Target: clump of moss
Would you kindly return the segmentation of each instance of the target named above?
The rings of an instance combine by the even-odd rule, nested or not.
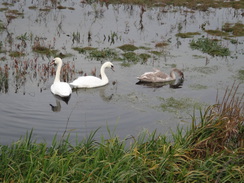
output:
[[[229,34],[223,31],[217,30],[206,30],[204,31],[211,35],[218,36],[228,36]]]
[[[5,53],[7,51],[3,50],[3,45],[1,41],[0,43],[0,53]]]
[[[151,58],[151,55],[144,53],[143,53],[138,56],[142,59],[143,63],[146,62],[147,62],[148,59]]]
[[[156,51],[151,51],[149,52],[157,56],[163,55],[162,54],[162,52]]]
[[[118,48],[124,51],[134,51],[138,49],[139,48],[135,46],[130,44],[126,44],[124,45],[118,47]]]
[[[185,33],[179,33],[175,35],[176,37],[187,38],[191,38],[196,35],[200,35],[200,33],[198,32],[189,32]]]
[[[25,53],[17,51],[11,51],[9,54],[9,56],[14,57],[20,57],[25,56]]]
[[[70,57],[74,56],[73,55],[69,53],[64,53],[66,54],[60,52],[60,54],[59,52],[56,56],[55,54],[55,57],[65,58]]]
[[[238,74],[237,76],[238,80],[244,81],[244,70],[240,70],[239,69]]]
[[[99,50],[95,49],[90,51],[89,53],[89,57],[94,58],[98,59],[96,60],[104,59],[113,58],[117,57],[117,53],[112,49],[110,49],[106,48],[106,49]]]
[[[222,28],[223,31],[228,32],[233,34],[233,36],[244,36],[244,24],[240,23],[233,24],[229,23],[225,23]]]
[[[44,54],[47,55],[52,56],[57,54],[58,50],[52,49],[44,46],[38,45],[36,45],[32,47],[33,51],[40,54]]]
[[[79,52],[80,53],[87,53],[85,52],[89,51],[97,50],[97,48],[91,47],[73,47],[72,49]]]
[[[35,10],[36,9],[38,8],[35,6],[30,6],[27,8]]]
[[[47,12],[51,11],[51,8],[40,8],[39,11],[42,11]]]
[[[56,7],[58,8],[56,9],[67,9],[67,7],[60,5]]]
[[[21,12],[20,12],[17,10],[9,10],[5,13],[15,15],[17,16],[21,16],[25,14]]]
[[[14,4],[12,3],[3,2],[2,5],[7,6],[14,6]]]
[[[169,43],[167,42],[158,42],[160,43],[156,43],[155,47],[164,47],[169,45]]]
[[[87,54],[89,58],[100,60],[100,59],[104,59],[113,58],[113,59],[117,58],[117,52],[112,49],[106,48],[105,48],[101,50],[96,49],[98,48],[90,47],[82,47],[84,48],[77,47],[73,47],[72,49],[79,52],[79,53],[86,54]]]
[[[129,61],[127,62],[131,62],[135,63],[139,62],[140,58],[139,57],[136,53],[132,52],[127,52],[122,54],[125,60]]]
[[[8,8],[0,8],[0,12],[2,12],[8,10]]]
[[[199,38],[197,41],[193,40],[190,43],[190,47],[193,49],[197,49],[203,52],[213,56],[229,56],[230,54],[230,50],[227,48],[223,47],[217,43],[217,41],[206,38]]]

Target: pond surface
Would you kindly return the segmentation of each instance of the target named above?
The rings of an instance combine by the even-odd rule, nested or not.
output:
[[[0,144],[8,144],[17,140],[33,129],[34,140],[51,143],[55,134],[59,139],[70,134],[72,139],[85,137],[94,131],[100,128],[96,135],[109,137],[108,128],[113,134],[122,137],[136,136],[144,129],[151,131],[156,130],[161,133],[170,134],[171,130],[175,131],[178,125],[186,127],[190,124],[194,106],[199,107],[215,103],[217,90],[221,99],[227,86],[231,86],[235,80],[241,84],[238,95],[244,92],[243,79],[244,57],[243,37],[233,37],[235,45],[228,39],[219,36],[207,34],[204,30],[220,30],[225,23],[243,23],[242,10],[236,10],[231,8],[213,9],[204,12],[198,11],[191,11],[183,7],[164,7],[150,8],[127,5],[117,5],[85,4],[74,1],[64,1],[61,7],[46,1],[29,2],[21,0],[12,4],[0,4],[0,23],[7,29],[0,29],[1,50],[0,55],[1,80],[0,87]],[[83,73],[90,74],[95,67],[97,76],[102,62],[109,60],[115,65],[115,72],[109,69],[105,70],[111,82],[106,86],[99,88],[74,90],[68,104],[52,95],[50,87],[54,80],[54,68],[48,67],[48,63],[53,59],[53,55],[34,52],[33,49],[37,44],[57,51],[56,55],[72,54],[62,60],[66,64],[63,79],[70,82]],[[130,64],[130,66],[124,66],[124,60],[119,61],[108,58],[98,60],[87,55],[76,51],[72,47],[93,47],[101,50],[109,48],[115,50],[122,55],[123,51],[117,48],[125,44],[131,44],[142,48],[134,51],[137,54],[146,53],[152,56],[145,61]],[[155,68],[169,73],[172,67],[176,67],[184,72],[185,79],[181,86],[176,89],[170,85],[158,86],[137,85],[136,77]],[[213,39],[220,39],[221,45],[230,49],[232,55],[225,57],[213,57],[200,51],[191,49],[189,43],[193,40],[204,36]],[[176,33],[185,33],[187,32],[197,32],[201,34],[190,38],[175,37]],[[157,43],[167,42],[167,46],[157,47]],[[10,54],[18,51],[23,56],[17,57]],[[152,52],[162,53],[157,55]]]

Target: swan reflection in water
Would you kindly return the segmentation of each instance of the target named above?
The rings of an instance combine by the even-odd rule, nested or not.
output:
[[[113,95],[114,95],[113,93],[109,95],[104,93],[106,92],[105,91],[107,87],[108,89],[108,85],[105,85],[107,86],[103,86],[98,88],[90,88],[86,89],[82,88],[77,89],[79,88],[73,88],[73,92],[77,94],[82,93],[89,93],[91,94],[95,92],[99,91],[99,95],[103,101],[108,102],[111,100],[112,100]]]
[[[135,84],[140,85],[146,86],[150,88],[160,88],[164,86],[169,85],[169,87],[173,89],[177,89],[182,88],[184,82],[184,78],[180,78],[174,81],[154,83],[139,81]]]
[[[71,95],[70,95],[66,97],[61,97],[57,95],[53,95],[56,101],[56,105],[54,105],[50,104],[51,108],[52,111],[55,112],[60,112],[61,110],[61,106],[60,101],[62,101],[66,103],[67,105],[71,97]]]

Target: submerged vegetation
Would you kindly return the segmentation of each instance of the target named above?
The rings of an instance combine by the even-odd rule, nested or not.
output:
[[[185,112],[190,109],[199,108],[202,106],[204,106],[204,104],[197,102],[192,99],[188,98],[185,98],[177,99],[173,97],[169,97],[171,98],[160,98],[160,102],[161,100],[162,102],[161,106],[160,106],[163,111],[171,112],[175,113],[179,111],[183,111]]]
[[[95,138],[96,131],[91,133],[87,138],[73,145],[68,137],[59,143],[55,137],[50,148],[44,143],[37,143],[32,138],[32,132],[24,138],[8,146],[0,145],[0,178],[1,182],[110,182],[241,182],[244,178],[244,169],[243,142],[244,131],[243,127],[244,117],[243,95],[240,99],[236,95],[239,86],[233,86],[229,89],[227,88],[223,98],[220,102],[217,96],[217,105],[210,106],[204,110],[200,110],[200,118],[196,117],[194,112],[192,116],[192,125],[188,130],[184,131],[180,127],[170,137],[162,134],[143,132],[136,138],[133,137],[122,140],[118,137],[111,135],[109,128],[110,138],[97,140]]]

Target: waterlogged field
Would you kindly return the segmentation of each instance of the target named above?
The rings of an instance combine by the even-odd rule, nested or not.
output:
[[[95,135],[108,134],[108,130],[123,138],[127,136],[135,136],[144,129],[151,131],[157,129],[160,133],[168,134],[179,125],[186,127],[190,125],[193,109],[215,103],[216,94],[223,95],[227,86],[231,86],[234,81],[240,84],[237,96],[243,94],[244,70],[244,55],[243,45],[244,41],[243,10],[231,8],[205,8],[204,11],[172,6],[149,7],[138,5],[112,5],[96,3],[89,4],[73,1],[58,2],[54,1],[32,2],[21,1],[15,2],[1,2],[0,7],[0,127],[0,144],[9,144],[33,129],[33,135],[36,140],[51,143],[54,135],[59,139],[69,134],[73,138],[81,138],[100,128]],[[50,87],[54,79],[55,73],[55,67],[49,66],[49,62],[56,56],[61,57],[65,64],[62,70],[61,79],[70,82],[80,75],[88,75],[95,74],[99,76],[101,63],[107,60],[112,61],[115,67],[115,73],[107,68],[106,72],[110,81],[109,85],[101,88],[85,90],[74,90],[69,101],[66,103],[53,96],[50,91]],[[184,72],[185,80],[178,87],[177,82],[164,85],[137,85],[137,76],[156,68],[168,73],[174,66]]]

